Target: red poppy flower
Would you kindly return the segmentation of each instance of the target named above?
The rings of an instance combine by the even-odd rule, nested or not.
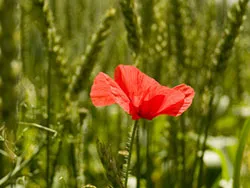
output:
[[[92,102],[95,106],[105,106],[110,105],[116,103],[121,106],[123,110],[130,114],[134,120],[141,118],[149,119],[150,120],[157,116],[162,114],[166,114],[172,116],[178,116],[188,109],[192,102],[195,93],[192,87],[183,84],[179,85],[173,88],[169,88],[165,86],[160,85],[157,81],[143,73],[140,70],[133,66],[125,65],[119,65],[115,70],[115,76],[114,80],[104,73],[100,72],[96,77],[92,86],[90,95]]]

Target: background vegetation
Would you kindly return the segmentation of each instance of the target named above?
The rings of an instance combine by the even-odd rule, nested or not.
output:
[[[234,181],[236,188],[240,184],[244,187],[250,187],[249,171],[250,161],[248,143],[242,156],[247,139],[250,123],[246,121],[239,145],[238,139],[246,118],[250,116],[250,32],[248,0],[240,0],[233,5],[231,1],[195,0],[146,0],[140,1],[122,0],[0,0],[0,154],[0,187],[91,187],[90,185],[98,187],[123,187],[124,162],[129,152],[133,152],[129,182],[130,187],[226,187]],[[98,72],[102,71],[112,76],[114,69],[119,64],[137,65],[141,70],[161,83],[170,87],[183,83],[191,85],[196,93],[192,106],[179,118],[160,116],[151,121],[140,120],[134,150],[127,152],[126,145],[132,122],[131,118],[116,105],[103,108],[95,108],[91,103],[89,94],[93,79]]]

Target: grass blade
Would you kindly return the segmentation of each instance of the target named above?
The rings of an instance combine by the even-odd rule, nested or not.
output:
[[[247,119],[245,123],[241,132],[240,137],[240,138],[236,154],[235,162],[234,166],[233,181],[233,188],[239,188],[240,186],[240,172],[242,160],[243,155],[245,146],[247,141],[250,130],[250,119]]]

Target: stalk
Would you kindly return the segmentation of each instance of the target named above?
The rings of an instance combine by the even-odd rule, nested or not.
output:
[[[136,156],[137,160],[136,171],[136,178],[137,182],[136,180],[137,183],[136,188],[140,188],[140,178],[141,174],[140,176],[141,173],[140,168],[141,168],[140,153],[140,147],[139,132],[139,126],[137,130],[136,133],[137,131],[136,135],[137,133],[136,138]]]
[[[124,182],[125,188],[127,188],[128,178],[128,177],[130,166],[131,159],[133,146],[134,139],[136,134],[135,134],[136,132],[138,121],[137,119],[132,126],[132,131],[129,143],[128,144],[128,150],[129,154],[127,160],[126,168],[125,177],[125,184]]]
[[[236,155],[234,166],[233,179],[233,188],[240,188],[240,173],[242,160],[245,146],[246,145],[250,130],[250,119],[247,119],[245,123],[241,132],[240,137],[240,138],[237,150]]]
[[[182,178],[181,183],[182,187],[185,187],[186,183],[186,154],[185,156],[186,152],[185,148],[186,146],[185,140],[186,136],[186,132],[185,127],[184,117],[180,117],[181,133],[182,133],[181,146],[182,162]]]

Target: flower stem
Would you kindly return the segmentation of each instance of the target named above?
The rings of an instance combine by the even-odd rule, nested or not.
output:
[[[140,172],[141,167],[140,156],[140,144],[139,135],[140,137],[139,132],[139,128],[138,126],[136,133],[137,131],[136,136],[136,156],[137,160],[136,169],[136,179],[137,185],[136,183],[136,188],[140,188],[140,178],[141,170]]]
[[[151,158],[150,154],[151,156],[151,148],[152,138],[153,126],[150,124],[152,123],[146,122],[144,119],[143,124],[143,129],[146,129],[146,170],[147,168],[146,172],[145,177],[146,175],[146,186],[147,188],[149,187],[153,187],[153,183],[151,179],[152,171],[153,171],[153,167]]]
[[[128,151],[129,153],[126,166],[125,182],[125,188],[127,188],[128,178],[128,177],[130,166],[132,151],[134,138],[136,134],[135,134],[136,132],[138,121],[137,119],[132,126],[132,133],[130,139],[130,141],[128,145]]]
[[[51,64],[52,66],[51,58],[49,58],[48,61],[49,65],[48,63],[47,81],[47,129],[50,129],[51,117],[51,73],[52,69]],[[46,183],[48,187],[50,184],[50,135],[48,131],[47,134],[47,138],[46,155]],[[49,57],[51,55],[50,51],[49,53]]]
[[[186,149],[185,151],[186,146],[185,139],[186,135],[186,131],[185,126],[184,118],[183,115],[180,119],[181,131],[182,135],[181,144],[182,162],[182,178],[181,183],[182,187],[185,187],[186,181]]]
[[[212,104],[214,97],[213,95],[210,99],[209,106],[209,111],[205,120],[206,120],[205,128],[204,133],[204,138],[201,144],[201,155],[199,159],[199,165],[198,182],[198,187],[202,187],[203,175],[203,165],[204,167],[203,158],[205,153],[207,141],[209,129],[212,123],[211,124],[212,120],[212,116],[213,108]]]

